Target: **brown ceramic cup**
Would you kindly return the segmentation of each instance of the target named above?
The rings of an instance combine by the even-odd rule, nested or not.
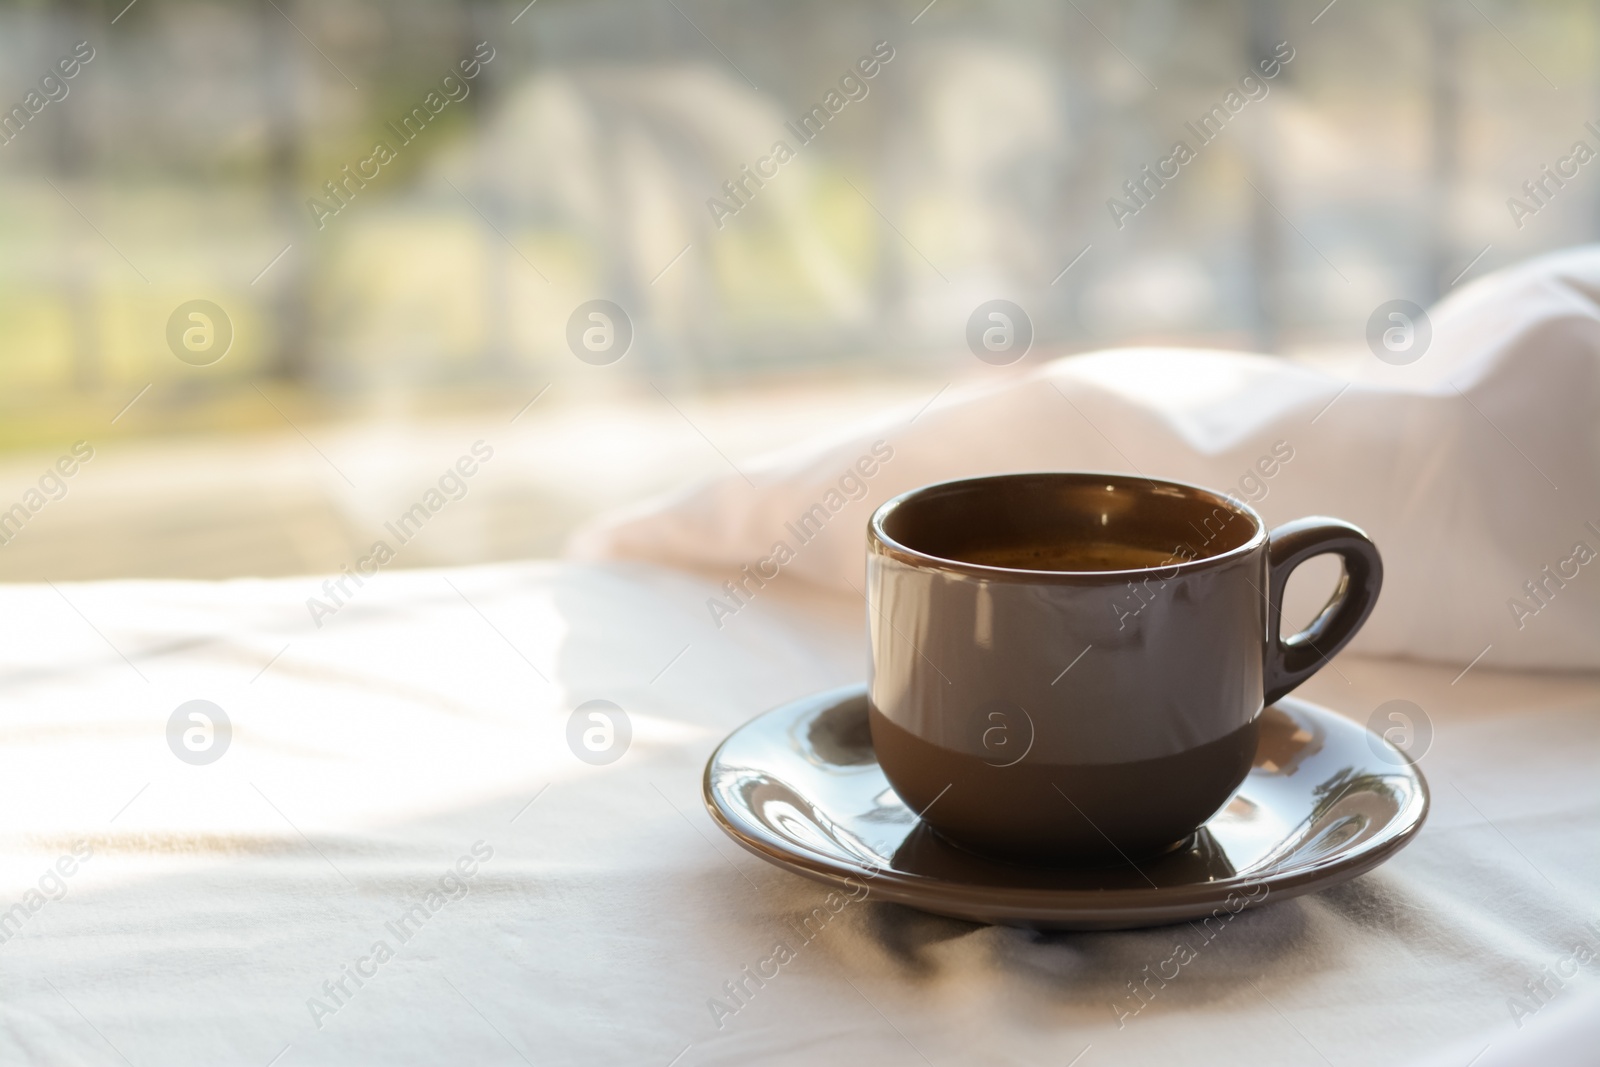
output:
[[[1224,806],[1252,766],[1262,708],[1293,690],[1349,641],[1375,606],[1383,577],[1379,552],[1361,529],[1331,518],[1304,518],[1267,532],[1258,514],[1242,502],[1196,486],[1109,473],[1029,473],[967,479],[926,486],[891,499],[871,517],[867,563],[871,667],[869,714],[873,745],[884,773],[901,798],[940,836],[970,850],[1022,862],[1059,866],[1113,862],[1162,851],[1186,840]],[[1305,630],[1285,639],[1279,632],[1283,593],[1290,574],[1301,562],[1326,552],[1340,556],[1344,574],[1325,609]]]

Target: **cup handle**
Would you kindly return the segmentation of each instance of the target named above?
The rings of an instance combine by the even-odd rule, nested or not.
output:
[[[1374,609],[1382,585],[1383,567],[1378,549],[1363,531],[1352,524],[1326,517],[1309,517],[1283,524],[1270,532],[1268,548],[1269,579],[1267,645],[1264,674],[1264,700],[1269,705],[1282,698],[1307,679],[1349,642]],[[1340,556],[1343,566],[1342,577],[1325,607],[1305,629],[1285,639],[1281,635],[1283,595],[1290,575],[1304,561],[1329,552]]]

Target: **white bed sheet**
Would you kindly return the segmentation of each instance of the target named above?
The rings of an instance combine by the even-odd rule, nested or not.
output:
[[[1579,1009],[1600,964],[1588,961],[1517,1028],[1508,1002],[1582,940],[1600,946],[1600,777],[1600,676],[1454,668],[1342,657],[1302,691],[1360,720],[1386,699],[1411,699],[1428,713],[1436,738],[1423,763],[1433,788],[1434,812],[1419,839],[1387,865],[1347,885],[1244,914],[1135,1017],[1116,1021],[1125,983],[1170,954],[1183,929],[1048,935],[965,924],[870,900],[849,906],[809,944],[790,926],[822,900],[822,887],[765,865],[720,836],[700,807],[700,771],[718,738],[775,703],[863,676],[862,603],[780,581],[718,630],[704,612],[714,581],[640,564],[561,563],[382,574],[318,631],[307,619],[312,580],[28,586],[0,589],[5,695],[0,765],[0,912],[82,841],[93,853],[0,947],[0,1062],[296,1065],[334,1063],[747,1064],[1402,1064],[1449,1047],[1501,1055]],[[186,766],[168,750],[164,729],[174,707],[196,697],[217,702],[233,721],[232,747],[212,766]],[[628,711],[635,735],[627,755],[606,768],[581,764],[564,744],[570,710],[597,697]],[[494,854],[403,944],[387,927],[476,844]],[[708,1002],[784,939],[794,960],[719,1026]],[[339,1003],[322,989],[364,958],[373,974]],[[396,954],[379,964],[370,951],[382,939]]]

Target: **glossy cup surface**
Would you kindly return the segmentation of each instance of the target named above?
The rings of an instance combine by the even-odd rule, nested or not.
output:
[[[1268,648],[1269,539],[1259,517],[1243,504],[1191,485],[1096,473],[1039,473],[970,479],[924,487],[885,503],[869,525],[868,587],[871,660],[869,718],[874,749],[889,783],[929,826],[956,845],[993,855],[1047,866],[1104,863],[1174,847],[1214,815],[1242,782],[1256,753]],[[1036,538],[1089,539],[1161,551],[1167,565],[1128,571],[1045,571],[998,568],[963,561],[986,546]]]

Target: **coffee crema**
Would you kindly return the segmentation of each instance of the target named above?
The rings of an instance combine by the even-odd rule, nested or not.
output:
[[[1109,541],[1084,541],[1062,540],[1045,543],[1007,544],[971,547],[960,553],[960,561],[982,566],[1022,570],[1073,572],[1136,570],[1168,567],[1185,558],[1170,551]]]

